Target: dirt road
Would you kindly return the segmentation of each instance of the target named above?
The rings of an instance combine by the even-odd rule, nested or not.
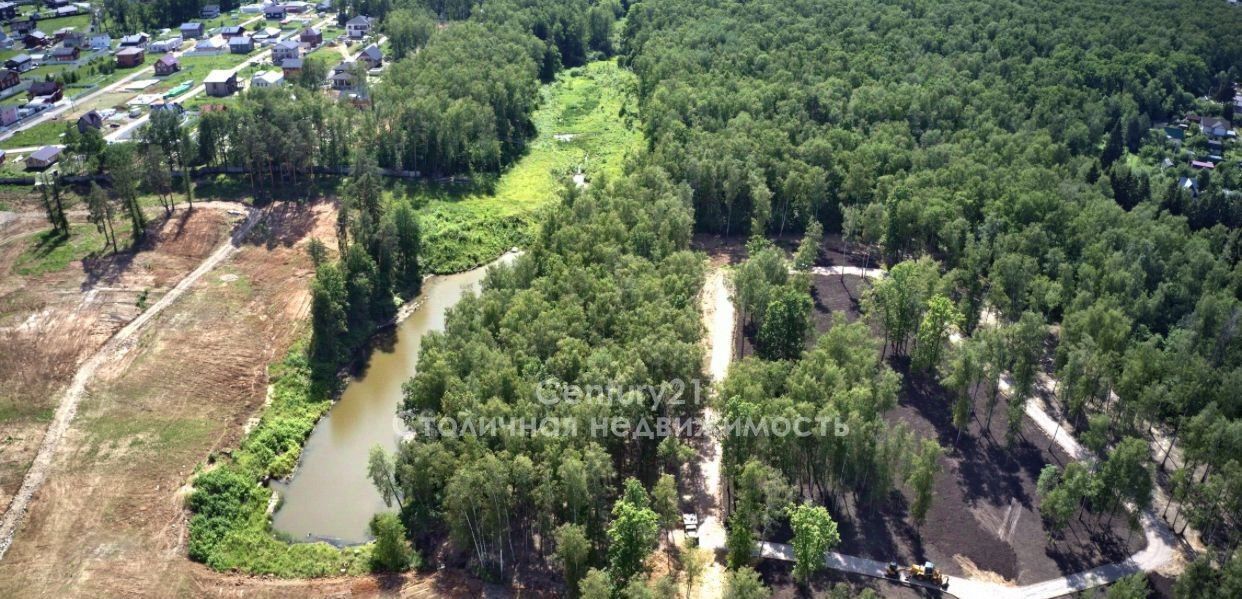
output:
[[[706,371],[714,386],[724,381],[732,358],[732,341],[734,334],[734,308],[730,300],[723,267],[712,267],[708,273],[700,300],[704,323],[707,333]],[[701,519],[699,527],[699,546],[712,553],[714,558],[725,549],[726,534],[722,519],[721,459],[722,451],[719,435],[712,435],[710,443],[700,449],[697,463],[704,491],[703,500],[696,507]],[[724,567],[717,558],[712,560],[694,591],[694,596],[704,598],[716,598],[722,595],[724,583]],[[717,422],[717,417],[713,408],[706,406],[704,410],[704,420],[709,423]]]
[[[135,335],[145,324],[175,301],[203,276],[232,254],[259,219],[262,212],[252,209],[248,217],[229,239],[155,303],[119,331],[79,368],[60,402],[34,459],[0,524],[0,560],[11,545],[15,533],[22,522],[32,498],[44,481],[56,450],[75,415],[80,401],[84,397],[87,383],[91,381],[100,367],[119,359],[132,348]]]

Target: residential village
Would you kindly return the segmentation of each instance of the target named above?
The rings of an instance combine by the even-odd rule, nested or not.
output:
[[[221,12],[219,5],[204,5],[198,18],[161,31],[110,32],[100,25],[100,12],[87,3],[70,3],[65,0],[43,0],[41,4],[0,3],[0,144],[0,169],[11,173],[52,168],[56,163],[66,123],[99,130],[108,142],[127,140],[153,111],[173,110],[191,120],[202,110],[228,110],[229,98],[249,88],[275,88],[302,77],[306,59],[322,61],[325,67],[308,76],[324,76],[317,86],[329,93],[359,105],[366,104],[365,91],[356,90],[358,78],[379,76],[388,46],[369,17],[340,18],[328,2],[296,1],[245,5],[231,12]]]

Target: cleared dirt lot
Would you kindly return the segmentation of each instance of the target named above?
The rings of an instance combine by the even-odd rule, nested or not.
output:
[[[179,490],[195,467],[211,452],[236,445],[245,422],[262,403],[266,384],[265,365],[289,347],[307,310],[310,263],[301,245],[312,230],[325,239],[332,234],[332,208],[326,205],[284,208],[269,216],[276,225],[265,230],[150,324],[123,361],[109,366],[89,388],[89,394],[54,460],[54,465],[10,551],[0,566],[0,596],[139,596],[200,595],[222,582],[228,589],[236,583],[191,564],[184,558],[184,517]],[[280,227],[283,222],[293,223],[298,230]]]
[[[97,256],[95,239],[83,238],[94,226],[79,223],[85,216],[74,212],[75,235],[83,234],[59,245],[45,242],[41,236],[47,223],[27,212],[14,212],[6,224],[0,244],[0,355],[0,380],[7,381],[0,393],[0,506],[7,506],[36,451],[60,393],[80,362],[113,334],[141,312],[142,306],[155,301],[213,250],[227,234],[231,218],[221,210],[204,210],[179,211],[169,218],[153,213],[147,239],[137,250]],[[55,264],[54,255],[60,251],[72,254],[63,268],[41,268],[45,264]],[[77,248],[63,247],[69,244],[84,244]],[[25,204],[18,209],[34,208]]]

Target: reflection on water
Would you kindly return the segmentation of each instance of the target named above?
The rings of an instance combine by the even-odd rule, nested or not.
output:
[[[392,452],[405,430],[396,415],[402,396],[402,384],[414,374],[423,334],[444,329],[446,311],[455,304],[467,290],[476,290],[485,273],[486,267],[458,274],[432,278],[424,284],[420,307],[399,325],[394,343],[373,352],[363,377],[349,382],[341,398],[317,425],[306,443],[300,464],[291,481],[273,484],[283,496],[283,505],[274,515],[273,527],[292,536],[294,540],[325,540],[339,545],[369,541],[368,524],[374,514],[387,508],[366,474],[367,457],[371,447],[377,444]],[[496,262],[510,262],[515,256],[509,253]]]

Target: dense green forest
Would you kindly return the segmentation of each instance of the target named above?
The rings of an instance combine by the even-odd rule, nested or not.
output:
[[[1062,407],[1105,456],[1095,476],[1109,493],[1071,497],[1100,510],[1150,502],[1152,457],[1138,440],[1156,425],[1184,451],[1184,468],[1172,475],[1188,521],[1222,552],[1194,567],[1208,581],[1238,541],[1242,516],[1242,463],[1213,457],[1241,455],[1242,342],[1237,333],[1239,305],[1237,158],[1231,151],[1209,176],[1191,170],[1187,159],[1206,146],[1198,140],[1171,154],[1159,126],[1193,114],[1228,118],[1242,54],[1242,16],[1223,3],[1183,7],[1163,2],[897,2],[652,0],[629,5],[618,50],[640,79],[639,98],[649,151],[622,181],[568,196],[526,258],[492,275],[481,296],[461,303],[443,336],[430,341],[406,394],[411,424],[426,416],[586,417],[588,407],[547,407],[530,399],[537,380],[654,382],[698,372],[692,297],[701,267],[680,242],[691,230],[732,235],[794,234],[816,225],[878,251],[894,278],[868,296],[867,310],[885,338],[873,339],[865,326],[840,323],[802,352],[806,287],[774,251],[758,243],[737,276],[752,281],[738,308],[757,329],[760,358],[742,361],[721,390],[728,414],[820,412],[849,420],[854,435],[792,446],[779,439],[726,439],[726,466],[734,510],[730,543],[744,564],[749,540],[789,517],[778,507],[793,498],[879,498],[896,485],[911,487],[920,519],[940,450],[878,418],[894,401],[900,377],[871,357],[877,352],[909,355],[917,369],[939,373],[952,389],[999,388],[1000,373],[1012,373],[1021,401],[1036,382],[1045,333],[1057,337],[1051,366]],[[425,437],[406,444],[380,473],[420,548],[452,535],[488,576],[505,576],[524,563],[560,565],[572,591],[601,581],[586,568],[608,566],[614,588],[623,588],[634,574],[617,549],[650,500],[620,484],[633,475],[655,493],[683,455],[674,437],[600,442],[521,435]],[[1041,491],[1061,502],[1079,473],[1072,468],[1041,477]],[[440,17],[463,18],[470,3],[435,2],[425,6]],[[659,208],[637,202],[641,197],[680,198],[677,210]],[[662,282],[667,295],[637,303],[633,294]],[[944,343],[954,323],[972,337],[958,348]],[[1193,197],[1178,184],[1184,176],[1198,181],[1201,193]],[[530,28],[545,43],[544,66],[555,34]],[[1021,421],[1020,400],[1005,415],[1013,429]],[[646,338],[635,321],[664,334]],[[981,326],[986,312],[997,316],[997,326]],[[651,216],[677,214],[672,225]]]
[[[704,280],[704,256],[688,250],[694,232],[752,239],[730,282],[741,320],[754,334],[756,354],[735,364],[715,406],[729,419],[768,415],[820,417],[848,422],[849,435],[793,440],[771,436],[724,438],[731,566],[747,565],[753,541],[788,526],[804,556],[823,548],[798,542],[803,530],[827,544],[836,526],[820,505],[881,504],[895,487],[911,490],[910,518],[922,523],[942,447],[883,419],[902,387],[891,357],[953,391],[953,427],[965,429],[973,390],[984,389],[989,424],[1007,372],[1015,392],[1004,417],[1012,441],[1042,372],[1057,379],[1055,400],[1099,458],[1097,466],[1054,467],[1039,477],[1040,513],[1056,529],[1077,509],[1116,513],[1123,502],[1151,506],[1154,473],[1170,468],[1165,486],[1183,506],[1172,520],[1199,531],[1209,549],[1178,584],[1179,597],[1232,593],[1242,558],[1235,551],[1242,533],[1242,267],[1242,205],[1236,138],[1212,146],[1198,125],[1204,117],[1233,118],[1234,82],[1242,77],[1242,13],[1224,3],[1007,1],[653,0],[632,3],[540,0],[344,2],[342,15],[376,15],[401,56],[370,90],[373,106],[360,110],[305,94],[247,93],[234,111],[204,115],[194,137],[171,125],[139,142],[156,165],[244,166],[254,190],[266,194],[299,182],[314,166],[350,169],[341,191],[338,258],[319,247],[308,360],[297,371],[321,398],[403,299],[418,293],[421,248],[415,203],[384,193],[380,168],[416,170],[428,177],[495,177],[525,152],[540,87],[562,69],[617,52],[638,78],[639,119],[648,145],[619,178],[565,191],[523,257],[490,273],[479,295],[465,298],[450,314],[445,332],[424,340],[417,375],[406,384],[405,419],[417,434],[392,456],[374,455],[370,472],[423,556],[451,538],[483,577],[503,581],[528,570],[561,572],[569,593],[641,587],[643,560],[677,519],[678,472],[692,453],[680,434],[591,434],[591,422],[619,418],[630,430],[651,417],[690,415],[702,406],[643,401],[642,389],[701,379],[699,292]],[[808,345],[810,299],[804,274],[823,232],[840,235],[888,273],[863,300],[864,323],[838,321]],[[234,515],[204,495],[190,535],[195,558],[209,561]],[[541,401],[540,394],[609,383],[632,390],[626,402]],[[435,424],[505,418],[519,425],[500,434],[449,434]],[[124,157],[92,161],[89,138],[69,148],[84,170],[118,173]],[[808,240],[792,265],[765,237],[805,234]],[[1147,451],[1152,430],[1178,445],[1180,460]],[[579,434],[537,434],[520,424],[547,420]],[[1189,165],[1214,150],[1225,154],[1210,172]],[[1170,144],[1165,126],[1185,132],[1185,143]]]
[[[1237,543],[1242,506],[1238,462],[1211,458],[1242,455],[1237,388],[1242,384],[1242,358],[1238,215],[1236,154],[1218,165],[1198,199],[1175,186],[1191,169],[1179,164],[1162,171],[1135,159],[1166,143],[1153,124],[1174,121],[1189,112],[1231,117],[1233,88],[1242,64],[1241,15],[1224,3],[1197,5],[1193,11],[1162,2],[951,2],[714,2],[663,0],[634,4],[627,15],[622,52],[641,80],[640,96],[652,159],[692,186],[697,229],[725,233],[779,233],[800,230],[811,221],[881,247],[887,263],[928,253],[940,262],[948,296],[964,316],[964,330],[975,331],[985,306],[995,308],[1003,322],[1019,323],[1025,313],[1060,328],[1055,364],[1066,409],[1084,426],[1089,414],[1108,413],[1108,437],[1120,441],[1158,423],[1177,439],[1186,459],[1202,481],[1182,488],[1192,522],[1225,548]]]

